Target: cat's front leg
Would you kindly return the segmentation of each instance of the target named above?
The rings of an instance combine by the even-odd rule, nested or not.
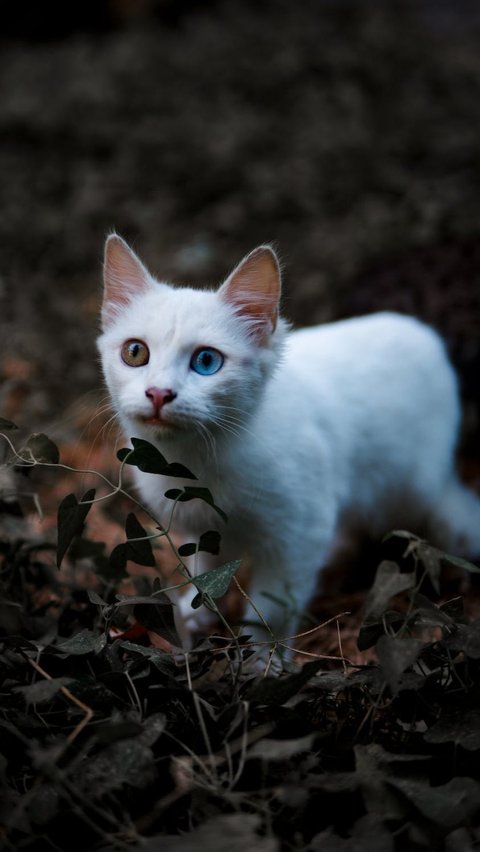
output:
[[[175,625],[183,646],[186,650],[191,649],[194,635],[207,633],[212,625],[216,620],[216,614],[203,605],[197,608],[192,608],[192,602],[199,592],[194,583],[189,583],[182,591],[174,594],[174,613]],[[194,556],[186,558],[185,562],[193,578],[215,567],[216,561],[208,553],[199,553]]]
[[[197,588],[191,583],[182,594],[176,597],[174,615],[177,632],[182,642],[182,646],[187,650],[192,647],[193,637],[197,634],[206,633],[217,618],[207,607],[203,605],[196,609],[192,608],[192,601],[198,593]]]
[[[274,641],[278,642],[286,659],[293,657],[295,646],[295,636],[299,631],[302,618],[314,593],[317,581],[318,570],[322,564],[314,565],[303,559],[301,554],[297,554],[286,560],[280,557],[263,561],[252,565],[252,576],[248,594],[251,602],[246,607],[243,619],[246,633],[251,634],[254,642],[258,643],[259,652],[266,657]]]

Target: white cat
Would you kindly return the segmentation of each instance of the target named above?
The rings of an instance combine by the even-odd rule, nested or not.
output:
[[[208,529],[219,528],[222,536],[221,562],[248,554],[253,569],[249,594],[276,635],[287,637],[296,625],[285,622],[285,611],[265,592],[282,599],[288,589],[300,611],[306,607],[315,588],[317,572],[327,562],[338,531],[360,523],[377,536],[394,527],[427,528],[434,542],[465,555],[480,554],[480,500],[459,483],[453,466],[459,424],[457,381],[438,334],[415,319],[386,312],[292,332],[278,315],[281,283],[278,261],[271,247],[261,245],[244,259],[217,291],[175,287],[156,281],[124,241],[115,234],[107,239],[104,272],[103,333],[98,342],[107,385],[126,434],[153,442],[170,461],[184,463],[211,492],[230,520],[224,525],[215,512],[199,500],[177,505],[176,522],[186,542]],[[134,470],[140,494],[157,518],[165,519],[173,504],[162,496],[166,489],[177,486],[178,481]],[[181,606],[185,617],[197,617],[186,599]],[[195,565],[198,573],[212,564],[211,560]],[[259,621],[250,607],[245,619]]]

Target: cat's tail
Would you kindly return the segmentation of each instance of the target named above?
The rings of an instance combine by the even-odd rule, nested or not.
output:
[[[455,555],[461,556],[478,561],[480,557],[480,498],[472,491],[465,487],[454,474],[446,485],[430,519],[432,543],[436,543],[445,550]]]

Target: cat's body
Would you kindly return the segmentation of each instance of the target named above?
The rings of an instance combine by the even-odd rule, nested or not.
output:
[[[300,611],[306,607],[315,587],[318,570],[326,564],[339,529],[357,526],[379,535],[393,527],[426,528],[438,543],[470,555],[480,553],[480,501],[459,483],[453,467],[460,415],[456,379],[438,335],[414,319],[387,313],[291,332],[277,316],[280,281],[275,255],[265,246],[248,256],[217,292],[174,288],[155,282],[123,242],[113,236],[108,243],[105,273],[104,333],[99,342],[107,384],[127,434],[155,443],[169,461],[180,462],[192,470],[230,518],[224,526],[214,511],[199,500],[177,506],[176,526],[188,541],[210,528],[219,528],[222,535],[221,561],[249,554],[252,570],[250,595],[276,634],[287,636],[295,625],[285,622],[284,611],[264,591],[283,600],[288,589]],[[141,495],[156,516],[164,520],[172,504],[162,496],[173,481],[137,471],[136,480]],[[121,354],[125,342],[144,345],[148,351],[147,363],[125,363]],[[194,358],[208,360],[208,371],[220,353],[224,359],[215,371],[199,375]],[[212,561],[197,563],[197,570],[204,570]],[[182,608],[186,617],[192,613],[186,601]],[[252,609],[245,616],[257,621]]]

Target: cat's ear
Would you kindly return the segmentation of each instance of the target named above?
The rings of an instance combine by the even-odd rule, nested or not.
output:
[[[150,277],[148,271],[138,257],[123,239],[116,234],[112,234],[106,239],[104,262],[104,295],[102,309],[102,322],[104,327],[112,321],[120,308],[124,307],[138,295],[150,289]]]
[[[279,263],[276,254],[270,246],[264,245],[257,248],[245,257],[233,271],[219,290],[220,297],[235,308],[235,312],[249,321],[250,333],[261,343],[265,343],[276,328],[281,290],[281,276]]]

